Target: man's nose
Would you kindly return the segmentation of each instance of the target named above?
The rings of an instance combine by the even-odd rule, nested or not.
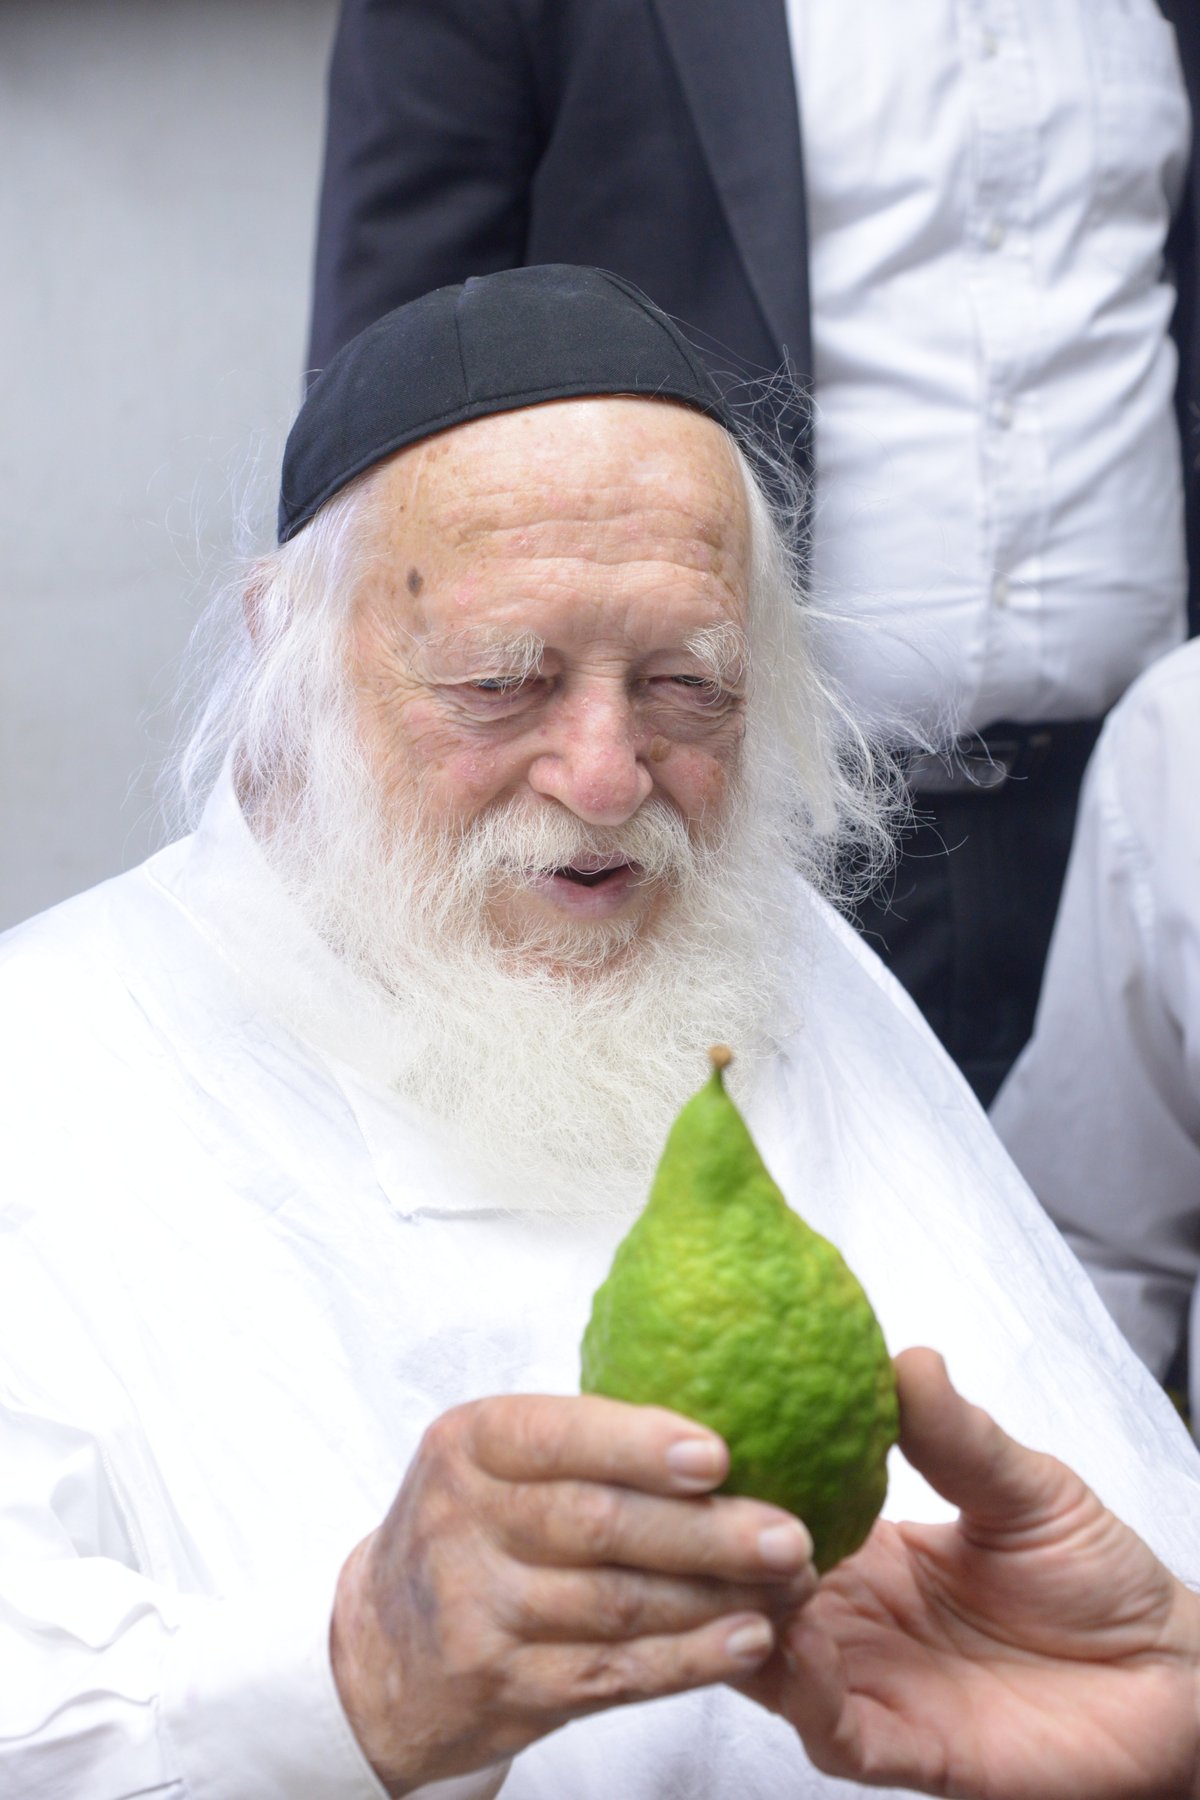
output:
[[[534,792],[557,801],[587,823],[617,826],[631,817],[651,792],[653,780],[639,753],[637,726],[627,699],[613,696],[589,696],[565,707],[547,731],[547,743],[537,751],[529,767],[527,780]]]

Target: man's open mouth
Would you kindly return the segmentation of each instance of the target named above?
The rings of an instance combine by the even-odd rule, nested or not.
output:
[[[544,871],[545,875],[566,880],[585,888],[595,888],[603,885],[620,875],[637,873],[637,866],[623,859],[581,858],[578,862]]]

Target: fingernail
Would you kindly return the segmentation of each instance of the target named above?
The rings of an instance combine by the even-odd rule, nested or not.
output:
[[[712,1438],[693,1437],[679,1440],[668,1448],[666,1459],[669,1469],[680,1483],[706,1488],[720,1477],[724,1469],[724,1459],[721,1444]]]
[[[773,1630],[765,1620],[757,1619],[738,1626],[726,1640],[726,1652],[736,1660],[757,1663],[768,1653],[773,1643]]]
[[[774,1569],[798,1569],[810,1559],[812,1552],[811,1538],[806,1530],[797,1520],[786,1520],[766,1528],[759,1533],[758,1546],[761,1560]]]

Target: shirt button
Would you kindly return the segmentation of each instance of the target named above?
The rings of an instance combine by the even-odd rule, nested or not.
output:
[[[1002,399],[996,403],[993,412],[993,417],[997,426],[1005,430],[1011,427],[1014,421],[1015,409],[1011,402],[1006,399]]]
[[[1008,578],[1002,574],[994,579],[992,590],[992,597],[995,605],[1002,608],[1007,605],[1010,597],[1010,584]]]
[[[993,219],[987,226],[984,236],[984,243],[986,248],[992,251],[998,251],[1004,243],[1006,234],[1004,224],[999,220]]]
[[[999,46],[999,40],[995,32],[986,29],[981,36],[981,51],[984,59],[992,59],[998,54]]]

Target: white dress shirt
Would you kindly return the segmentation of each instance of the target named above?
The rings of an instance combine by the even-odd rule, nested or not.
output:
[[[4,1178],[0,1224],[0,1791],[27,1800],[379,1800],[380,1790],[344,1720],[329,1667],[328,1626],[336,1569],[381,1518],[426,1425],[451,1404],[499,1391],[575,1392],[581,1330],[626,1218],[502,1210],[455,1166],[452,1152],[344,1055],[364,1000],[298,918],[281,925],[272,880],[227,788],[219,789],[197,837],[9,934],[0,947],[0,1084]],[[765,1156],[788,1196],[843,1249],[873,1298],[892,1350],[917,1341],[939,1346],[961,1386],[1025,1439],[1065,1455],[1186,1579],[1200,1582],[1200,1458],[1005,1157],[967,1089],[907,1000],[848,929],[798,889],[796,971],[806,1022],[782,1046],[749,1112]],[[789,1727],[721,1687],[600,1715],[568,1726],[502,1766],[445,1790],[480,1800],[503,1786],[504,1800],[793,1800],[861,1791],[812,1772]],[[304,1041],[278,1019],[258,977],[266,930],[297,991],[320,991],[326,1027]],[[888,1509],[893,1516],[944,1518],[947,1508],[895,1455]]]
[[[1191,123],[1172,29],[1149,0],[788,0],[806,164],[815,384],[816,509],[811,564],[815,597],[842,620],[829,636],[841,682],[876,722],[971,730],[997,722],[1098,718],[1144,667],[1183,638],[1185,580],[1179,435],[1172,403],[1177,361],[1168,331],[1175,295],[1163,265],[1164,242],[1186,171]]]
[[[1200,1407],[1200,932],[1200,641],[1191,641],[1142,677],[1108,720],[1092,759],[1033,1037],[995,1103],[994,1122],[1034,1189],[1065,1230],[1123,1331],[1157,1375],[1165,1375],[1191,1307],[1191,1393]]]

